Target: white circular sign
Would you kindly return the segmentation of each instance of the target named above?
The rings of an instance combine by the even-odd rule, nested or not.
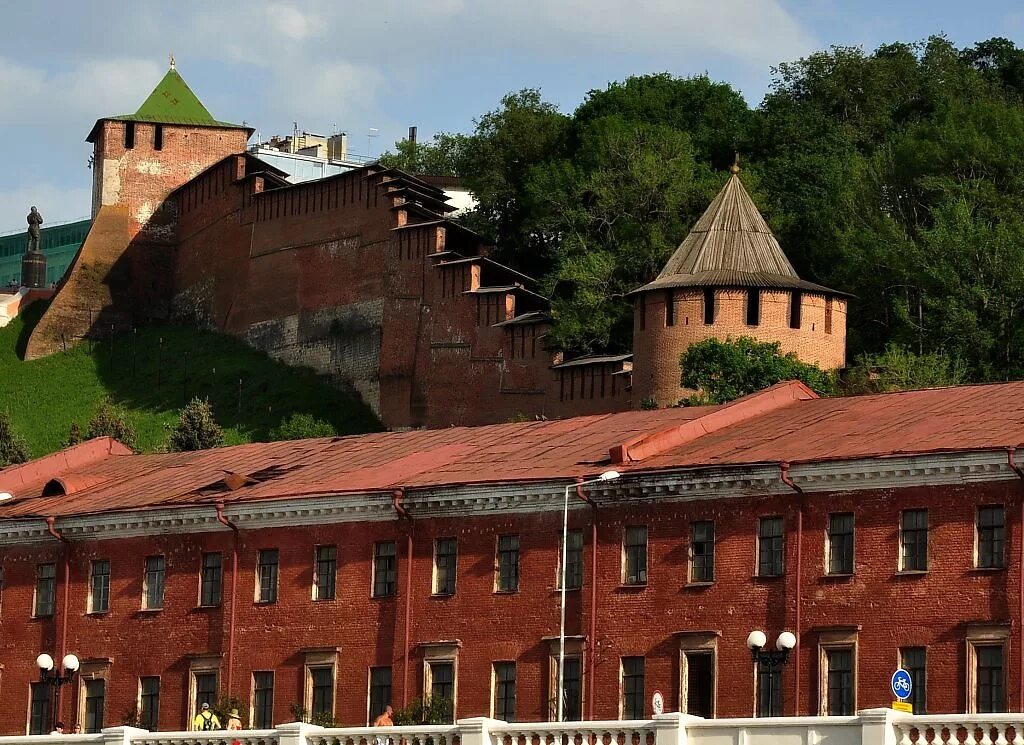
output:
[[[660,690],[656,690],[653,694],[652,699],[652,710],[655,715],[661,715],[664,711],[664,700],[662,692]]]

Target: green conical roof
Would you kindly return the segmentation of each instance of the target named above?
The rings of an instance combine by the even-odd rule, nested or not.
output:
[[[109,119],[164,124],[171,124],[239,129],[247,128],[240,125],[216,120],[189,87],[173,65],[152,92],[135,113],[104,118]],[[95,126],[86,141],[92,141],[96,132]]]

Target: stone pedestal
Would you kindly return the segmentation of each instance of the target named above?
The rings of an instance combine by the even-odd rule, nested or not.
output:
[[[30,288],[42,288],[46,287],[46,273],[47,263],[46,256],[41,252],[30,252],[23,255],[22,266],[22,286]]]

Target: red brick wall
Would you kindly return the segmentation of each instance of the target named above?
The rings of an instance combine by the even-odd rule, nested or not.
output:
[[[793,352],[803,361],[820,365],[823,369],[835,369],[845,366],[846,301],[840,298],[827,299],[822,295],[802,294],[800,329],[790,328],[790,293],[786,291],[761,291],[760,323],[756,326],[746,325],[746,290],[715,289],[715,322],[705,326],[702,290],[679,289],[674,292],[674,325],[666,326],[666,291],[653,291],[637,295],[634,316],[634,385],[633,406],[639,406],[645,399],[652,398],[661,406],[676,404],[688,392],[680,387],[680,356],[690,345],[709,338],[749,336],[761,341],[780,342],[782,353]],[[831,305],[831,322],[826,324],[826,306]],[[638,303],[646,303],[642,314]]]
[[[365,722],[368,667],[392,664],[394,703],[422,694],[422,642],[460,640],[457,717],[489,713],[490,664],[497,659],[518,661],[517,707],[520,720],[546,719],[548,644],[541,639],[558,634],[558,596],[555,583],[560,512],[545,513],[417,520],[414,529],[409,696],[402,691],[405,650],[406,524],[398,520],[242,532],[233,693],[248,702],[252,670],[276,670],[274,721],[289,720],[288,704],[302,701],[303,648],[340,647],[336,712],[341,723],[355,725]],[[1019,624],[1019,483],[1007,482],[955,487],[809,495],[804,523],[800,714],[817,713],[817,643],[822,630],[858,626],[857,709],[888,704],[888,679],[901,646],[928,646],[928,708],[931,713],[965,710],[965,635],[968,622],[1010,623],[1007,699],[1012,708],[1020,691]],[[682,502],[651,502],[602,508],[599,517],[598,596],[594,717],[607,720],[618,717],[619,656],[646,656],[646,700],[656,687],[664,692],[669,711],[678,707],[679,688],[677,631],[712,631],[718,635],[718,716],[748,716],[753,708],[753,674],[745,639],[752,628],[764,629],[771,643],[782,630],[795,630],[796,494]],[[221,682],[226,686],[231,534],[227,531],[75,543],[73,551],[68,648],[83,658],[112,658],[105,717],[114,725],[135,702],[139,675],[161,675],[161,728],[174,729],[184,726],[189,654],[222,653]],[[24,732],[29,682],[37,676],[33,660],[40,651],[58,652],[56,620],[29,620],[36,562],[57,560],[56,542],[0,549],[6,580],[1,607],[0,733]],[[974,515],[978,504],[1006,503],[1009,570],[973,570]],[[900,509],[928,507],[930,571],[922,576],[896,574]],[[855,576],[841,579],[823,577],[824,535],[828,512],[854,511],[856,522]],[[776,579],[754,579],[757,517],[782,515],[786,526],[786,575]],[[686,586],[690,521],[716,520],[716,583],[705,587]],[[621,540],[626,525],[648,526],[648,586],[640,588],[621,587]],[[572,511],[569,527],[585,529],[584,590],[569,593],[568,634],[590,634],[590,509]],[[396,540],[399,554],[397,598],[370,599],[370,557],[376,540]],[[521,591],[508,595],[493,593],[495,544],[501,534],[519,534],[521,541]],[[448,598],[430,597],[433,539],[457,537],[459,552],[456,594]],[[201,552],[224,551],[224,608],[196,609]],[[337,601],[311,601],[315,545],[338,545]],[[111,613],[101,617],[85,616],[89,558],[111,560]],[[164,611],[140,612],[144,557],[163,552],[168,560]],[[269,606],[254,605],[255,563],[260,548],[280,549],[279,601]],[[794,662],[784,672],[784,713],[794,714]],[[68,700],[61,716],[74,721]]]

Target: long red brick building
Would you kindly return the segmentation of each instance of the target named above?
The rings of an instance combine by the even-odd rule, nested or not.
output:
[[[47,688],[37,682],[36,654],[77,654],[82,669],[62,698],[59,717],[89,730],[131,719],[155,730],[183,729],[201,704],[226,693],[239,699],[246,725],[263,726],[293,720],[295,708],[353,726],[371,721],[385,703],[403,706],[424,696],[449,699],[458,718],[483,715],[522,721],[553,719],[557,676],[562,499],[568,486],[566,711],[570,718],[649,717],[652,691],[661,690],[668,708],[711,717],[844,713],[890,703],[889,676],[901,664],[915,677],[914,705],[926,713],[1023,710],[1024,506],[1024,382],[820,400],[799,383],[785,383],[724,406],[612,413],[569,419],[247,445],[193,453],[137,455],[111,440],[94,440],[0,473],[0,734],[48,728]],[[783,631],[795,633],[799,645],[776,676],[758,675],[744,641],[753,629],[765,631],[770,646]],[[614,468],[621,477],[575,490],[573,484]]]
[[[845,364],[846,295],[799,278],[735,172],[657,277],[634,292],[634,353],[568,359],[546,342],[552,323],[549,299],[539,294],[534,280],[489,258],[488,241],[447,217],[455,209],[429,180],[374,164],[322,179],[292,185],[281,171],[245,152],[250,128],[216,120],[172,68],[136,113],[100,119],[87,137],[94,147],[93,226],[57,294],[28,342],[28,358],[44,356],[82,339],[154,320],[175,319],[235,334],[277,358],[326,373],[354,389],[390,428],[494,423],[525,416],[554,418],[676,403],[686,393],[680,386],[680,355],[692,342],[743,335],[781,343],[783,350],[832,370]]]

